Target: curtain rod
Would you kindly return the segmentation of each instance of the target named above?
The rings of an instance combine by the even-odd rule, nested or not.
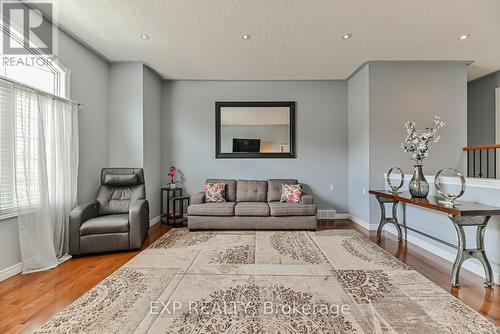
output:
[[[11,84],[19,86],[23,88],[25,88],[50,97],[74,104],[75,104],[79,107],[83,107],[83,104],[73,100],[55,95],[26,84],[20,82],[0,75],[0,80],[5,81]]]

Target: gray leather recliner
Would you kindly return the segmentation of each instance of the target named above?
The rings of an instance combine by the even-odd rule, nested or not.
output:
[[[149,229],[149,205],[146,197],[143,168],[104,168],[101,172],[101,185],[97,194],[95,202],[81,205],[72,210],[69,221],[69,254],[76,256],[87,254],[123,250],[140,249]]]

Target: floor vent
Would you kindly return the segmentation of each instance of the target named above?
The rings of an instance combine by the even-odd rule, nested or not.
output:
[[[320,220],[333,220],[335,216],[336,211],[334,210],[318,210],[317,217]]]

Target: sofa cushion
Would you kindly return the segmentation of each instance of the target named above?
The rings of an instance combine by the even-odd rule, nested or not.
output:
[[[232,179],[207,179],[205,183],[223,183],[226,185],[225,192],[225,198],[227,202],[235,202],[236,200],[236,180]]]
[[[118,214],[114,215],[106,215],[97,217],[86,221],[81,225],[80,230],[80,236],[99,234],[114,233],[123,233],[129,231],[129,218],[128,214]]]
[[[225,196],[225,184],[223,183],[208,183],[204,185],[205,201],[207,203],[222,203],[226,202]]]
[[[285,203],[299,203],[301,202],[302,192],[302,188],[300,184],[283,184],[282,187],[281,191],[282,191],[280,202]]]
[[[247,180],[237,180],[237,202],[266,202],[267,194],[267,181]]]
[[[270,209],[267,203],[259,202],[240,202],[236,204],[235,209],[235,215],[238,216],[269,216]]]
[[[316,215],[317,210],[316,209],[316,205],[312,204],[290,203],[271,202],[267,204],[269,204],[271,216],[309,216]]]
[[[195,204],[191,204],[188,208],[188,215],[205,216],[234,216],[234,212],[235,202],[226,202],[224,203],[213,203]]]
[[[280,201],[281,197],[281,188],[282,184],[298,184],[298,181],[295,179],[272,179],[268,180],[267,198],[267,202]]]

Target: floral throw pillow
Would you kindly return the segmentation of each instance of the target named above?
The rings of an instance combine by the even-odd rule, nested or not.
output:
[[[302,189],[300,184],[296,184],[292,185],[288,184],[282,184],[281,191],[281,198],[280,202],[285,203],[300,203],[302,195]]]
[[[208,183],[204,185],[205,198],[205,202],[208,203],[222,203],[226,202],[225,197],[225,184],[223,183]]]

